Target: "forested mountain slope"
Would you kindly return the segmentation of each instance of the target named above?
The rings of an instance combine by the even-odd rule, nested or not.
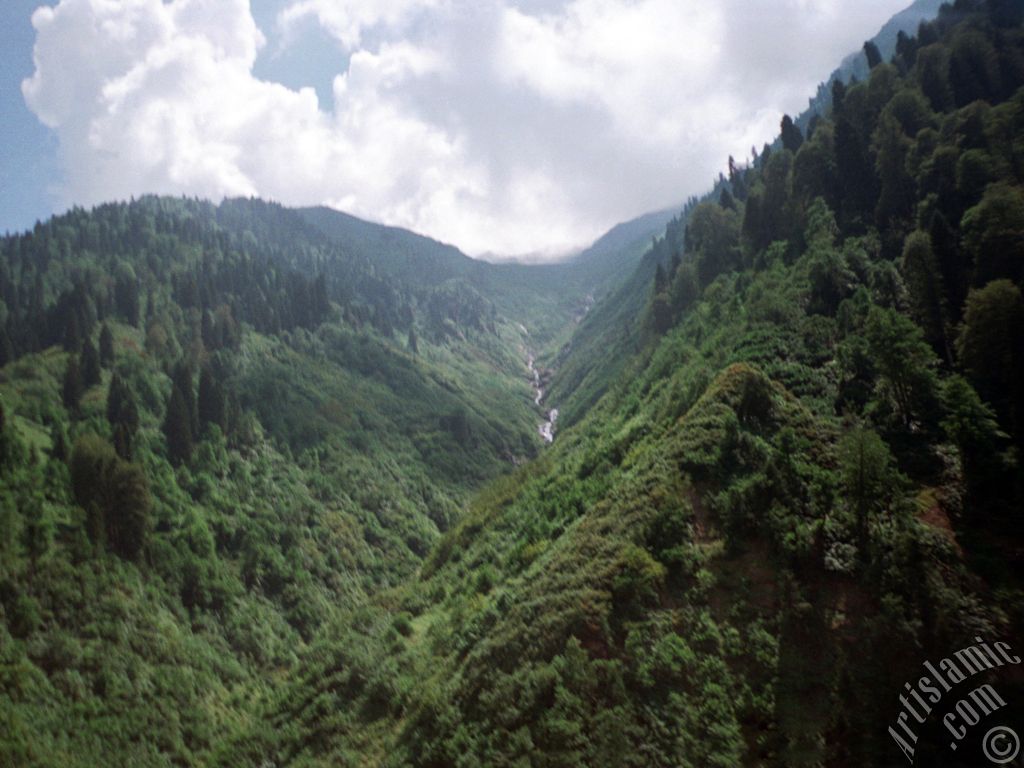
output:
[[[303,670],[227,753],[288,764],[650,766],[891,766],[907,759],[888,731],[924,661],[940,659],[982,637],[1021,645],[1021,508],[1022,224],[1024,177],[1024,37],[1017,5],[960,1],[931,23],[904,56],[875,66],[868,81],[836,92],[835,109],[808,137],[787,132],[784,148],[734,172],[727,192],[690,208],[646,259],[633,285],[607,300],[637,304],[629,359],[620,360],[548,452],[475,498],[466,517],[443,537],[415,581],[381,596],[375,610],[337,627],[301,663]],[[917,764],[976,766],[983,761],[976,733],[954,752],[939,718],[932,718],[916,744]],[[1020,726],[1024,689],[1011,669],[989,677],[1009,706],[985,723]],[[601,328],[580,324],[568,364],[585,368],[610,350],[591,341],[620,311],[605,304]],[[373,666],[393,671],[384,693],[362,675],[367,647],[380,649]],[[580,387],[569,381],[564,396],[579,399]]]
[[[296,212],[256,201],[201,202],[155,198],[72,213],[2,242],[0,370],[0,765],[447,766],[893,766],[907,759],[888,732],[920,667],[984,638],[1024,645],[1021,578],[1024,409],[1024,33],[1019,2],[958,0],[859,84],[835,86],[832,111],[805,134],[787,119],[777,148],[733,168],[704,201],[692,201],[645,253],[646,233],[613,234],[615,259],[599,246],[564,266],[478,265],[440,244],[324,212]],[[542,451],[524,357],[540,351],[559,369],[548,397],[567,414],[553,446]],[[919,729],[917,765],[983,765],[976,731],[954,751],[939,718]],[[988,675],[1008,705],[985,723],[1022,726],[1024,686],[1018,671]]]
[[[552,343],[557,332],[570,328],[595,300],[617,285],[629,274],[672,215],[667,212],[648,214],[616,226],[583,252],[563,262],[523,264],[513,262],[493,263],[469,258],[454,248],[404,230],[371,224],[326,208],[301,210],[303,217],[335,242],[347,253],[373,264],[375,271],[410,285],[444,286],[459,283],[471,286],[495,305],[499,313],[509,318],[515,318],[530,330],[531,342],[538,350]]]
[[[352,610],[376,592],[410,577],[476,488],[539,452],[538,413],[527,375],[527,356],[537,341],[522,328],[557,301],[559,317],[572,318],[584,289],[554,285],[533,306],[529,292],[519,299],[523,318],[504,315],[498,306],[508,295],[472,277],[478,263],[424,238],[395,233],[347,218],[352,237],[330,237],[294,211],[253,200],[211,204],[183,199],[145,198],[68,214],[0,242],[0,414],[2,667],[0,763],[61,765],[205,763],[265,692],[296,663],[296,654],[340,611]],[[441,257],[459,268],[434,281],[425,278]],[[509,269],[482,265],[504,279]]]
[[[890,19],[870,41],[884,61],[891,59],[906,42],[917,35],[921,25],[934,19],[945,0],[916,0],[913,4]],[[820,85],[816,94],[810,101],[809,108],[796,119],[798,125],[805,131],[815,115],[824,115],[831,108],[832,88],[836,80],[847,86],[853,81],[862,82],[869,77],[871,68],[865,51],[861,50],[847,56],[827,80]]]

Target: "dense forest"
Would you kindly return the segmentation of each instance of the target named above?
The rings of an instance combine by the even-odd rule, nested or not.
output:
[[[957,0],[911,34],[899,33],[891,60],[866,43],[863,80],[835,78],[811,115],[783,118],[777,139],[729,166],[712,191],[680,212],[619,230],[567,265],[483,265],[435,242],[321,210],[294,211],[252,199],[212,203],[156,197],[71,212],[0,242],[0,763],[5,766],[615,766],[896,766],[908,757],[889,731],[922,664],[983,640],[1024,648],[1024,470],[1024,9],[1015,0]],[[920,725],[913,763],[950,766],[984,765],[978,739],[990,725],[1024,726],[1024,677],[1016,667],[984,674],[1008,705],[952,751],[940,716]],[[548,400],[562,410],[557,440],[544,449],[526,361],[539,356]],[[946,695],[953,702],[980,683],[976,677]]]

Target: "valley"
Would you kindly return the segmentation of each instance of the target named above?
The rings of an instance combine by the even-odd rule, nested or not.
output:
[[[159,195],[71,210],[0,241],[0,766],[499,768],[802,767],[893,766],[907,758],[889,732],[923,663],[983,641],[1024,649],[1024,473],[1024,16],[1013,2],[960,0],[939,10],[921,2],[859,56],[802,117],[782,119],[779,134],[686,204],[619,225],[576,256],[554,264],[486,263],[432,239],[321,207],[295,209],[249,197],[212,201]],[[915,729],[916,765],[978,766],[984,729],[1024,723],[1024,678],[1010,665],[985,675],[1008,705],[953,752],[939,716]]]

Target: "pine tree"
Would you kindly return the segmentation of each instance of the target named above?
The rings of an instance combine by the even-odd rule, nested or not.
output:
[[[726,210],[735,211],[737,210],[736,202],[733,196],[730,192],[728,188],[723,188],[719,200],[720,205]]]
[[[15,359],[16,354],[8,333],[6,328],[0,326],[0,367],[4,366]]]
[[[66,436],[62,427],[58,425],[54,425],[51,429],[51,447],[48,455],[55,461],[62,462],[67,460],[68,453]]]
[[[955,344],[961,364],[982,397],[993,405],[1006,424],[1024,421],[1024,400],[1021,374],[1024,370],[1024,304],[1020,289],[1011,281],[1003,279],[991,282],[982,289],[971,291],[967,299],[962,331]],[[1015,427],[1014,431],[1020,439],[1019,429]]]
[[[667,286],[667,278],[665,270],[662,264],[658,263],[656,269],[654,283],[654,293],[657,294],[664,292]]]
[[[198,393],[198,414],[201,427],[212,425],[219,427],[222,431],[226,429],[225,406],[225,397],[221,386],[209,366],[205,366],[202,370],[200,375]]]
[[[884,441],[873,430],[858,427],[843,438],[839,446],[844,494],[854,514],[858,545],[862,558],[866,554],[869,524],[873,515],[885,508],[889,496],[895,484],[892,454]]]
[[[111,379],[108,393],[106,413],[108,421],[111,425],[114,447],[119,456],[127,461],[131,459],[134,439],[139,427],[139,415],[134,396],[131,390],[119,375],[115,372]]]
[[[87,512],[87,531],[92,541],[99,547],[109,546],[112,551],[127,559],[135,559],[144,547],[151,527],[150,511],[151,501],[146,478],[141,468],[118,457],[110,445],[97,435],[85,435],[76,441],[69,463],[72,489],[76,502]]]
[[[863,46],[863,50],[868,63],[869,69],[873,69],[881,64],[883,60],[880,52],[876,44],[871,41],[866,41]]]
[[[198,410],[195,390],[193,382],[193,372],[191,366],[182,359],[174,368],[171,375],[172,383],[181,392],[188,417],[188,421],[192,435],[197,436],[199,432],[199,425]]]
[[[951,364],[952,358],[946,331],[948,320],[942,276],[931,247],[931,239],[927,233],[915,230],[905,241],[902,259],[902,271],[909,291],[912,311],[915,319],[924,331],[926,341]]]
[[[409,349],[414,356],[419,354],[417,336],[414,328],[410,326],[408,337],[408,341],[407,345]]]
[[[169,457],[176,464],[186,462],[190,459],[193,447],[193,435],[189,410],[185,395],[176,383],[172,388],[166,411],[163,427],[163,431],[167,441]]]
[[[102,369],[98,352],[91,340],[86,339],[82,346],[81,359],[81,373],[83,385],[86,389],[98,385],[102,379]]]
[[[933,415],[937,400],[937,378],[934,371],[935,354],[924,340],[920,328],[907,318],[894,310],[875,306],[870,310],[865,327],[865,333],[873,362],[881,377],[896,412],[905,427],[909,427],[914,420],[922,421]]]
[[[107,464],[104,478],[106,502],[106,530],[107,540],[115,553],[128,560],[135,560],[145,546],[151,526],[150,512],[151,502],[147,481],[144,472],[139,465],[117,459]]]
[[[73,354],[69,356],[65,372],[62,389],[63,403],[65,408],[72,413],[78,413],[81,398],[84,389],[78,356]]]
[[[113,364],[115,360],[115,355],[113,335],[107,323],[103,323],[99,337],[99,357],[101,365],[105,368],[110,368]]]
[[[81,332],[80,325],[77,313],[71,310],[66,323],[62,342],[64,350],[70,353],[77,353],[81,345]]]
[[[804,138],[800,128],[795,124],[790,116],[787,114],[783,116],[781,123],[781,138],[784,148],[794,153],[798,151],[803,144]]]

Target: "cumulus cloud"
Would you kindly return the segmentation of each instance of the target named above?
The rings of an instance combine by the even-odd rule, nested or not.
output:
[[[89,204],[148,191],[206,196],[259,195],[294,205],[329,204],[360,216],[411,228],[454,243],[473,253],[556,253],[585,243],[619,220],[677,203],[707,187],[730,153],[740,157],[776,133],[781,113],[799,111],[819,80],[904,4],[899,0],[862,0],[852,8],[835,0],[723,0],[403,0],[282,0],[275,28],[258,29],[246,0],[63,0],[35,11],[35,74],[23,83],[24,98],[35,114],[58,134],[64,167],[66,203]],[[333,104],[321,104],[313,88],[292,89],[252,74],[270,36],[281,45],[302,46],[301,23],[312,19],[337,40],[339,66],[333,84]]]

